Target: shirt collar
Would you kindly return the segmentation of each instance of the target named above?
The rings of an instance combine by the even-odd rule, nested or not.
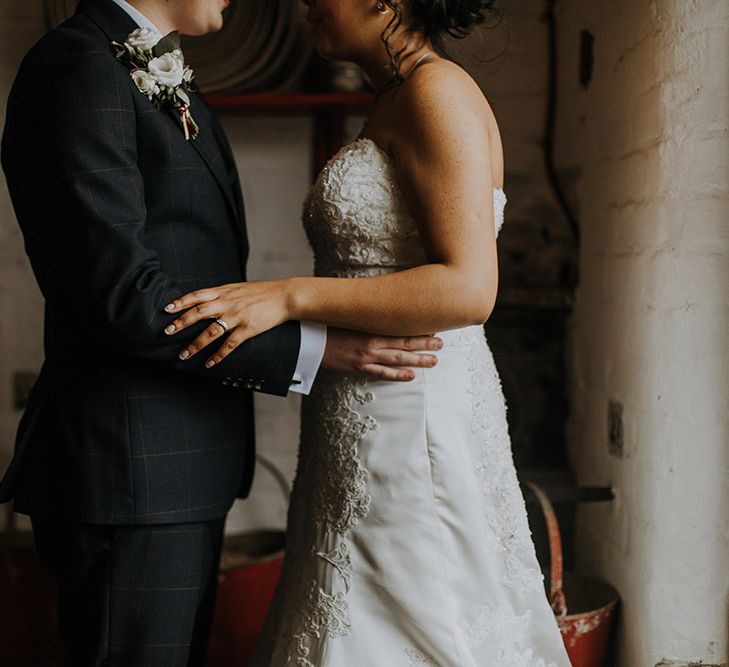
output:
[[[122,9],[137,23],[140,28],[148,28],[160,32],[156,25],[144,15],[131,5],[125,0],[111,0]]]

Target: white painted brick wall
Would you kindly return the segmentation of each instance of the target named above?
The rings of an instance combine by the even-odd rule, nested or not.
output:
[[[582,484],[615,484],[618,499],[610,505],[583,508],[578,521],[578,561],[582,569],[613,582],[623,596],[618,663],[621,667],[645,667],[658,664],[723,663],[727,660],[727,599],[729,591],[729,447],[729,359],[727,339],[729,328],[729,90],[726,65],[729,54],[729,4],[724,0],[650,0],[595,3],[590,0],[566,0],[560,4],[563,54],[577,54],[580,29],[587,28],[595,34],[596,75],[588,92],[577,88],[576,67],[567,61],[563,69],[559,163],[579,168],[582,174],[576,193],[582,220],[581,280],[575,309],[572,390],[573,412],[570,427],[571,456]],[[606,405],[611,399],[624,403],[626,454],[623,460],[608,455]]]

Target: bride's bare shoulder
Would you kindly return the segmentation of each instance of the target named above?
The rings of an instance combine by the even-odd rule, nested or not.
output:
[[[400,128],[398,134],[402,139],[419,140],[426,138],[446,140],[460,145],[487,140],[498,135],[495,117],[484,94],[472,77],[458,65],[445,59],[438,59],[418,67],[399,89],[395,102],[392,117]]]
[[[478,85],[467,71],[456,63],[445,58],[436,57],[431,60],[427,60],[417,67],[406,80],[407,85],[403,85],[403,91],[408,91],[412,94],[424,93],[435,86],[436,90],[449,91],[459,91],[464,94],[473,95],[485,102],[485,98]]]

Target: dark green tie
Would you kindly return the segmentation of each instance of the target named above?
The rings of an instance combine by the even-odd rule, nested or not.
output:
[[[153,56],[158,57],[164,54],[181,48],[180,32],[174,31],[163,37],[153,49]]]

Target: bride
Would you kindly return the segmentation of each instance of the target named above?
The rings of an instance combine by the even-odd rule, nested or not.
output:
[[[563,667],[570,665],[545,594],[512,461],[503,396],[482,325],[492,311],[497,291],[496,236],[502,223],[504,206],[502,147],[495,117],[477,85],[463,70],[442,55],[445,35],[464,36],[487,16],[492,0],[308,0],[308,16],[318,51],[327,58],[353,61],[365,71],[376,89],[376,103],[359,139],[339,152],[319,176],[305,205],[304,224],[315,254],[316,276],[231,285],[190,293],[167,307],[177,314],[176,332],[206,318],[221,318],[231,327],[228,336],[214,323],[186,351],[190,357],[217,340],[224,341],[207,363],[214,365],[244,340],[293,318],[384,335],[438,333],[444,344],[437,367],[399,371],[403,384],[321,370],[313,391],[304,403],[298,468],[289,512],[286,563],[254,664],[267,666],[394,667],[401,665]]]

